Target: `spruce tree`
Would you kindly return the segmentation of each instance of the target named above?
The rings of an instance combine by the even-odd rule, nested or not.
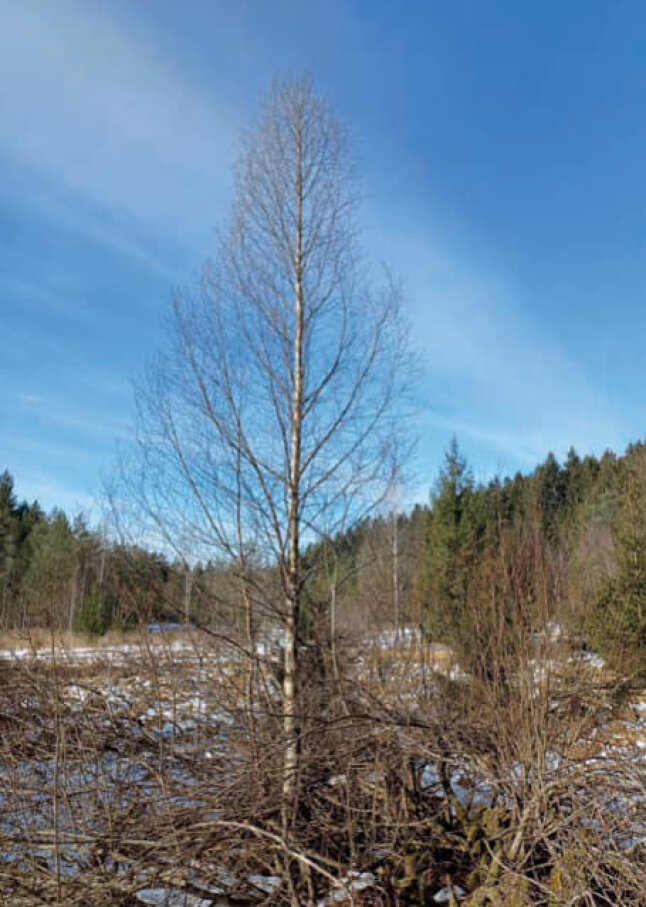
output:
[[[646,453],[642,450],[629,452],[626,459],[623,493],[616,519],[613,532],[616,554],[616,573],[607,580],[599,595],[593,618],[591,633],[593,644],[607,657],[611,664],[622,672],[646,675]]]
[[[537,483],[539,511],[541,515],[543,532],[547,541],[553,543],[557,540],[559,518],[563,511],[567,497],[567,487],[566,476],[552,452],[550,452],[542,465],[538,467],[535,474]]]
[[[429,598],[423,627],[430,640],[451,643],[459,642],[465,631],[465,604],[469,565],[473,557],[475,541],[474,500],[474,481],[465,459],[460,452],[455,435],[445,456],[444,466],[440,473],[432,505],[427,565]]]
[[[15,596],[16,575],[18,548],[18,505],[14,490],[14,479],[6,469],[0,476],[0,601],[2,620],[5,626],[10,622],[12,606]]]

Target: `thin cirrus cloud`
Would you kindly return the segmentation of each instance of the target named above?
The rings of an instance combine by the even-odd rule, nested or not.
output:
[[[57,481],[38,470],[24,469],[20,468],[14,472],[19,495],[22,488],[29,488],[28,500],[32,501],[37,500],[41,505],[54,502],[56,507],[63,509],[71,516],[81,513],[92,522],[100,513],[101,508],[97,497],[87,491],[83,491],[75,488],[65,481]]]
[[[34,407],[42,405],[45,401],[45,398],[38,394],[26,393],[18,393],[18,402],[22,405],[29,407]]]
[[[101,319],[101,314],[87,305],[83,305],[77,294],[61,289],[52,289],[52,280],[40,274],[35,278],[26,278],[19,274],[0,274],[0,293],[7,298],[19,299],[22,309],[31,316],[36,315],[41,317],[45,314],[58,320],[73,321],[77,324],[84,323],[95,326]]]
[[[125,439],[131,436],[132,424],[128,419],[115,415],[104,414],[101,418],[76,408],[71,409],[63,404],[54,405],[43,396],[36,394],[19,394],[19,403],[24,407],[30,408],[32,418],[36,417],[41,425],[56,429],[60,432],[78,433],[111,442],[115,440]]]
[[[163,287],[178,279],[177,257],[172,254],[180,236],[188,246],[211,225],[213,207],[205,203],[207,191],[216,197],[223,189],[232,152],[235,120],[219,102],[164,57],[149,34],[105,5],[66,0],[60,2],[5,0],[0,31],[0,203],[0,322],[10,350],[0,365],[0,423],[12,426],[3,446],[3,462],[15,475],[19,492],[42,500],[46,507],[74,502],[88,503],[87,489],[99,486],[99,474],[113,456],[114,441],[129,434],[130,390],[114,393],[104,385],[107,374],[118,385],[141,366],[141,342],[134,338],[156,336],[155,307]],[[32,387],[15,393],[25,359],[32,361]],[[83,389],[91,388],[92,408],[78,401]]]
[[[0,103],[3,113],[0,129],[0,151],[8,161],[37,171],[54,184],[99,205],[178,230],[189,225],[204,208],[204,185],[215,186],[230,162],[235,139],[235,117],[164,59],[151,38],[131,23],[106,14],[103,5],[64,0],[55,4],[44,1],[5,0],[0,38]]]
[[[512,322],[513,314],[489,302],[485,310],[476,301],[456,308],[455,313],[439,312],[437,333],[427,327],[425,339],[430,372],[452,382],[453,409],[451,415],[455,431],[485,445],[511,466],[521,459],[529,466],[544,458],[549,449],[562,457],[572,444],[581,452],[599,451],[608,445],[619,447],[624,434],[609,402],[591,383],[579,367],[535,328],[531,330]]]
[[[13,418],[31,423],[33,446],[26,437],[11,466],[19,473],[22,455],[37,457],[36,441],[51,442],[66,434],[78,449],[103,448],[106,438],[124,435],[127,392],[103,393],[100,380],[135,373],[147,352],[160,287],[187,276],[171,255],[174,241],[198,248],[231,188],[230,164],[235,155],[239,112],[222,99],[232,93],[219,88],[215,68],[197,79],[178,47],[162,47],[154,22],[130,14],[126,4],[89,3],[84,0],[4,0],[0,35],[0,194],[17,208],[43,213],[43,247],[50,249],[47,265],[34,268],[29,241],[22,266],[12,245],[5,256],[7,273],[0,273],[0,306],[6,297],[15,311],[2,328],[13,340],[12,381],[19,380],[24,357],[48,365],[42,385],[33,382],[16,402],[0,388]],[[435,474],[450,434],[457,433],[471,459],[492,471],[531,467],[551,449],[561,457],[572,443],[582,452],[620,446],[628,439],[617,408],[598,389],[599,380],[557,344],[558,330],[533,310],[524,289],[506,278],[504,261],[492,268],[469,254],[468,246],[446,250],[441,230],[417,217],[420,204],[431,204],[418,189],[411,148],[393,145],[389,169],[397,174],[397,198],[382,198],[375,209],[386,257],[406,282],[414,337],[424,361],[422,439],[420,447]],[[107,465],[88,452],[88,475],[46,482],[34,464],[28,475],[61,504],[74,498],[73,482],[93,484],[89,473]],[[310,35],[325,75],[339,66],[337,49],[319,35]],[[263,36],[267,61],[276,59],[285,11],[277,13],[276,33]],[[376,139],[393,131],[376,108],[370,126]],[[230,14],[239,41],[252,40],[243,15]],[[93,412],[80,405],[79,380],[92,389]],[[346,9],[332,5],[325,14],[345,25],[337,33],[346,34]],[[292,42],[285,65],[300,70],[299,42]],[[249,62],[241,51],[238,66],[226,78],[241,79]],[[374,170],[370,179],[380,190],[393,183]],[[358,135],[369,125],[358,106],[354,112]],[[89,256],[90,243],[101,245],[106,258]],[[373,235],[368,252],[380,255],[379,240]],[[188,7],[187,35],[198,20]],[[454,230],[456,248],[463,238]]]
[[[391,249],[406,273],[406,292],[410,305],[413,336],[423,362],[422,397],[425,403],[419,425],[426,436],[427,448],[433,449],[435,469],[440,462],[441,450],[454,432],[468,451],[477,451],[477,461],[487,475],[532,467],[551,450],[563,458],[571,445],[583,453],[600,452],[607,447],[620,448],[629,437],[620,412],[582,365],[564,351],[553,333],[523,301],[523,291],[481,265],[466,264],[454,255],[442,251],[440,243],[430,244],[421,229],[418,235],[393,237]]]

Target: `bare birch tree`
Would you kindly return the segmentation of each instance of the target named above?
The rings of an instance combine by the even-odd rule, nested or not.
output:
[[[363,516],[387,491],[402,388],[403,342],[398,290],[389,283],[375,291],[359,259],[355,223],[357,195],[345,135],[330,108],[316,94],[309,79],[274,84],[260,120],[245,134],[236,173],[236,191],[231,218],[196,290],[175,294],[171,327],[171,348],[159,357],[139,389],[138,467],[128,465],[128,479],[139,503],[140,515],[186,558],[226,557],[240,573],[246,600],[279,616],[284,634],[283,726],[284,730],[283,795],[287,813],[296,804],[299,761],[299,614],[308,577],[301,568],[301,546],[319,538],[327,538]],[[277,568],[282,591],[280,602],[246,570],[248,546],[267,564]]]

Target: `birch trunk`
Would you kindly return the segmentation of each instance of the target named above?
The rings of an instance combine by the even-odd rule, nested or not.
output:
[[[288,513],[288,550],[284,666],[283,713],[285,741],[283,788],[285,821],[290,810],[295,809],[299,754],[297,702],[298,656],[297,639],[300,597],[299,556],[300,484],[303,396],[303,373],[304,301],[302,263],[303,202],[302,147],[302,123],[298,123],[296,141],[296,204],[297,208],[294,265],[294,290],[295,324],[293,360],[293,386]]]

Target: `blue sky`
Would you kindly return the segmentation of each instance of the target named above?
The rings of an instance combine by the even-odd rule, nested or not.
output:
[[[646,6],[641,2],[497,0],[393,2],[174,0],[2,0],[0,37],[0,467],[12,471],[20,495],[71,510],[93,508],[116,447],[130,433],[133,413],[131,383],[159,344],[172,285],[190,282],[213,246],[214,230],[227,215],[238,136],[273,76],[309,71],[350,129],[365,191],[364,244],[367,255],[390,265],[403,282],[415,342],[420,354],[423,397],[413,496],[425,497],[454,431],[478,477],[530,468],[551,449],[561,458],[572,443],[581,453],[621,448],[646,434],[646,254]]]

